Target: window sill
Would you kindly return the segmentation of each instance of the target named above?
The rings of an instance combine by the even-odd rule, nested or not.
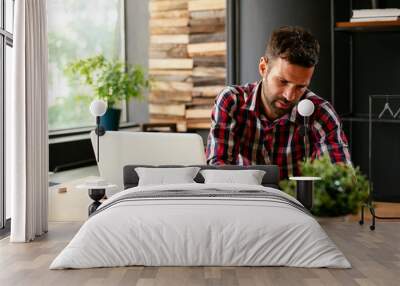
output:
[[[84,140],[90,138],[90,132],[95,129],[95,126],[89,126],[87,127],[77,128],[60,130],[54,131],[49,131],[49,144],[52,144],[66,142]],[[130,122],[120,123],[120,130],[124,130],[126,131],[130,130],[135,131],[140,131],[140,124]]]

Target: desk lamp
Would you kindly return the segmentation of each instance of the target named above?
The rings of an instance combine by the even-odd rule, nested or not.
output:
[[[314,105],[312,101],[308,99],[305,99],[300,101],[297,108],[298,108],[298,112],[304,119],[303,132],[304,140],[304,144],[306,149],[306,153],[305,158],[306,160],[309,156],[309,152],[308,148],[309,144],[308,139],[308,133],[309,117],[313,114],[314,110]]]
[[[101,136],[105,134],[105,130],[100,124],[100,117],[105,114],[105,113],[107,109],[107,104],[104,100],[93,100],[90,106],[90,111],[92,115],[96,117],[96,127],[95,132],[97,135],[97,162],[99,162],[99,136]]]
[[[312,207],[313,203],[313,195],[314,181],[322,179],[319,177],[309,177],[299,176],[297,177],[291,177],[288,179],[296,181],[297,185],[296,192],[296,197],[298,201],[300,201],[309,211]],[[314,105],[312,101],[308,99],[304,99],[299,102],[297,108],[299,114],[304,117],[304,123],[302,129],[302,135],[304,136],[305,154],[305,160],[309,158],[308,141],[308,133],[309,117],[313,114],[314,110]]]

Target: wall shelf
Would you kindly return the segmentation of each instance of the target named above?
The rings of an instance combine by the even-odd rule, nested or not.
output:
[[[400,155],[399,149],[400,135],[398,131],[400,126],[400,116],[396,113],[399,108],[400,99],[393,105],[395,117],[386,112],[382,118],[378,118],[384,105],[375,105],[372,112],[367,108],[368,97],[382,94],[387,95],[400,94],[400,82],[397,77],[400,65],[399,49],[400,45],[400,20],[395,21],[351,22],[349,20],[354,10],[370,9],[371,1],[351,0],[347,1],[337,0],[331,0],[331,68],[332,88],[331,92],[332,104],[341,116],[343,127],[349,139],[349,146],[352,153],[353,163],[366,173],[374,184],[374,190],[370,198],[370,202],[375,199],[382,201],[400,201],[400,195],[398,187],[396,163]],[[400,1],[383,1],[387,7],[400,9]],[[371,128],[375,131],[374,145],[365,143],[370,141]],[[372,168],[369,162],[372,152],[374,156],[374,174],[372,179]],[[368,115],[372,113],[371,119]]]
[[[352,32],[372,32],[376,31],[383,32],[400,31],[400,21],[376,21],[374,22],[336,22],[335,28],[334,29],[335,31]]]
[[[368,116],[347,116],[345,117],[341,117],[342,121],[345,122],[359,122],[368,123],[369,121],[369,120]],[[381,119],[373,118],[372,121],[374,123],[389,123],[400,124],[400,119]]]

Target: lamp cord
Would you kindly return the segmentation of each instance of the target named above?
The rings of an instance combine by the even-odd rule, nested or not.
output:
[[[306,116],[304,116],[304,138],[305,152],[305,162],[309,157],[309,150],[308,133],[308,117]]]
[[[99,162],[99,135],[97,131],[97,162]],[[98,125],[98,129],[99,131],[99,127]]]
[[[96,118],[97,127],[96,131],[97,137],[97,162],[99,162],[99,140],[100,124],[100,118],[98,115]]]

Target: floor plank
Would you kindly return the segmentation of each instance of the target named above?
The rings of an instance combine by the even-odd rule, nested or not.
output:
[[[360,285],[364,286],[375,285],[398,285],[397,277],[400,272],[400,226],[398,222],[378,222],[376,231],[370,231],[368,225],[360,226],[355,222],[342,222],[334,220],[324,220],[321,224],[331,238],[345,254],[352,264],[353,268],[348,270],[338,269],[315,269],[280,267],[128,267],[108,268],[77,270],[48,270],[49,265],[58,253],[63,249],[80,227],[82,223],[50,223],[49,233],[29,244],[9,243],[8,238],[0,240],[0,286],[11,285],[112,285],[164,286],[196,285],[200,286],[217,285],[259,286],[270,285]]]

